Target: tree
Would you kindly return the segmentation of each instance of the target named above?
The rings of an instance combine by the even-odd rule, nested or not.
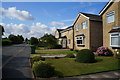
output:
[[[45,45],[49,48],[55,48],[58,44],[57,45],[58,41],[55,37],[56,36],[54,36],[51,34],[45,34],[44,36],[40,38],[41,41],[45,43]]]
[[[31,45],[37,45],[39,43],[37,38],[33,37],[31,37],[30,40]]]
[[[13,44],[18,44],[22,43],[22,39],[19,37],[12,34],[11,33],[8,37],[10,41],[11,40]]]
[[[28,40],[28,38],[26,38],[25,41],[26,43]]]
[[[1,24],[0,27],[1,29],[0,30],[2,30],[2,36],[5,31],[3,26]]]
[[[23,41],[24,41],[24,39],[22,35],[18,35],[19,38]]]

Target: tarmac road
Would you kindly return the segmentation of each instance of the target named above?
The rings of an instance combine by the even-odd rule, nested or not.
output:
[[[25,79],[23,80],[29,79],[29,80],[33,78],[33,77],[30,64],[29,59],[30,54],[30,50],[31,50],[29,45],[25,44],[18,44],[20,45],[15,45],[4,47],[2,49],[2,78],[3,80],[7,78],[8,79],[14,78],[14,80],[17,79],[15,80],[23,79],[21,80]]]

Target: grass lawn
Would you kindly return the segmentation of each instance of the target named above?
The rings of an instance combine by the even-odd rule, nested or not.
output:
[[[93,63],[81,63],[75,62],[75,58],[67,58],[53,59],[48,59],[46,60],[47,62],[52,64],[55,68],[55,69],[63,74],[63,76],[75,76],[83,74],[86,74],[100,72],[104,71],[115,70],[120,69],[120,67],[118,65],[118,59],[116,59],[112,57],[96,57],[96,60],[99,62]]]
[[[37,54],[67,54],[72,53],[76,53],[76,51],[71,51],[68,50],[64,51],[36,51]]]

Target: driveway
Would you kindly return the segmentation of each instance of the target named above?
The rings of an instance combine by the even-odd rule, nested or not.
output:
[[[2,49],[2,77],[3,79],[8,78],[13,78],[17,80],[19,80],[21,78],[23,80],[24,78],[24,80],[28,79],[32,79],[33,78],[31,68],[29,61],[30,51],[30,46],[29,46],[26,44],[18,44],[20,45],[15,45],[4,47]]]

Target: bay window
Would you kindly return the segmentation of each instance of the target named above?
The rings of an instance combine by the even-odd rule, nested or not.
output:
[[[77,36],[76,39],[78,47],[80,45],[84,45],[84,36]]]
[[[120,32],[115,32],[117,33],[110,33],[110,46],[113,47],[120,47]]]

